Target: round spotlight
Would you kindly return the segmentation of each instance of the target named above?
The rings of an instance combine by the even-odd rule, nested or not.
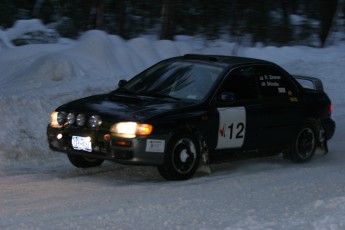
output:
[[[69,113],[67,116],[67,123],[71,125],[74,124],[74,123],[76,119],[74,114],[73,113]]]
[[[98,128],[102,123],[101,117],[97,115],[93,115],[89,118],[89,122],[88,123],[91,128]]]
[[[104,140],[107,141],[111,140],[111,138],[110,134],[105,134],[103,137]]]
[[[66,112],[60,111],[62,112],[58,112],[57,119],[58,123],[61,125],[65,124],[67,117],[67,116]]]
[[[78,114],[77,119],[76,117],[77,123],[78,126],[83,126],[85,124],[86,120],[86,118],[84,114]]]

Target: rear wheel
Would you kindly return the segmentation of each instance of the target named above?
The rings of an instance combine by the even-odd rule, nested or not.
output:
[[[199,164],[200,158],[200,147],[196,139],[192,135],[188,134],[184,134],[182,135],[178,135],[172,138],[167,147],[165,154],[164,164],[158,167],[158,171],[162,177],[168,180],[187,180],[193,176]]]
[[[315,153],[316,148],[317,144],[317,130],[316,126],[312,123],[307,123],[301,128],[300,128],[295,136],[293,141],[290,146],[286,154],[287,154],[288,158],[289,158],[294,162],[302,163],[311,160]]]
[[[101,164],[105,161],[101,159],[91,158],[80,156],[69,154],[68,153],[68,158],[71,163],[76,167],[80,168],[84,168],[97,167],[101,165]]]

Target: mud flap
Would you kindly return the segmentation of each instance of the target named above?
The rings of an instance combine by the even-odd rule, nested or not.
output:
[[[320,144],[320,148],[323,150],[323,154],[326,155],[328,152],[328,145],[327,141],[325,137],[325,130],[322,128],[321,127],[319,134],[319,139],[321,146]]]
[[[202,140],[200,144],[201,148],[201,157],[198,169],[197,168],[196,173],[207,174],[211,174],[211,169],[209,161],[209,153],[207,144]]]
[[[323,149],[325,156],[328,152],[328,146],[327,141],[324,141],[321,146],[321,148]]]

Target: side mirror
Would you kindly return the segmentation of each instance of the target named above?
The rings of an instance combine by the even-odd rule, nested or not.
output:
[[[218,100],[221,102],[233,102],[236,98],[234,93],[232,92],[224,91],[220,93],[218,97]]]
[[[118,88],[122,88],[127,82],[128,81],[123,79],[119,81],[118,84]]]

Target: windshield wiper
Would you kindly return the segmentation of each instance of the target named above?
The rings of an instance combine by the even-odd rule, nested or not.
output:
[[[119,88],[113,91],[115,93],[119,92],[123,93],[136,94],[138,94],[126,88],[120,87],[122,88]]]
[[[143,92],[140,92],[139,94],[147,96],[156,97],[163,98],[167,98],[172,99],[177,101],[181,101],[181,99],[165,94],[159,92],[153,91],[147,91]]]
[[[119,101],[125,100],[123,101],[129,100],[142,101],[142,100],[137,93],[125,88],[119,88],[113,91],[109,94],[109,98],[112,100],[121,100]]]

